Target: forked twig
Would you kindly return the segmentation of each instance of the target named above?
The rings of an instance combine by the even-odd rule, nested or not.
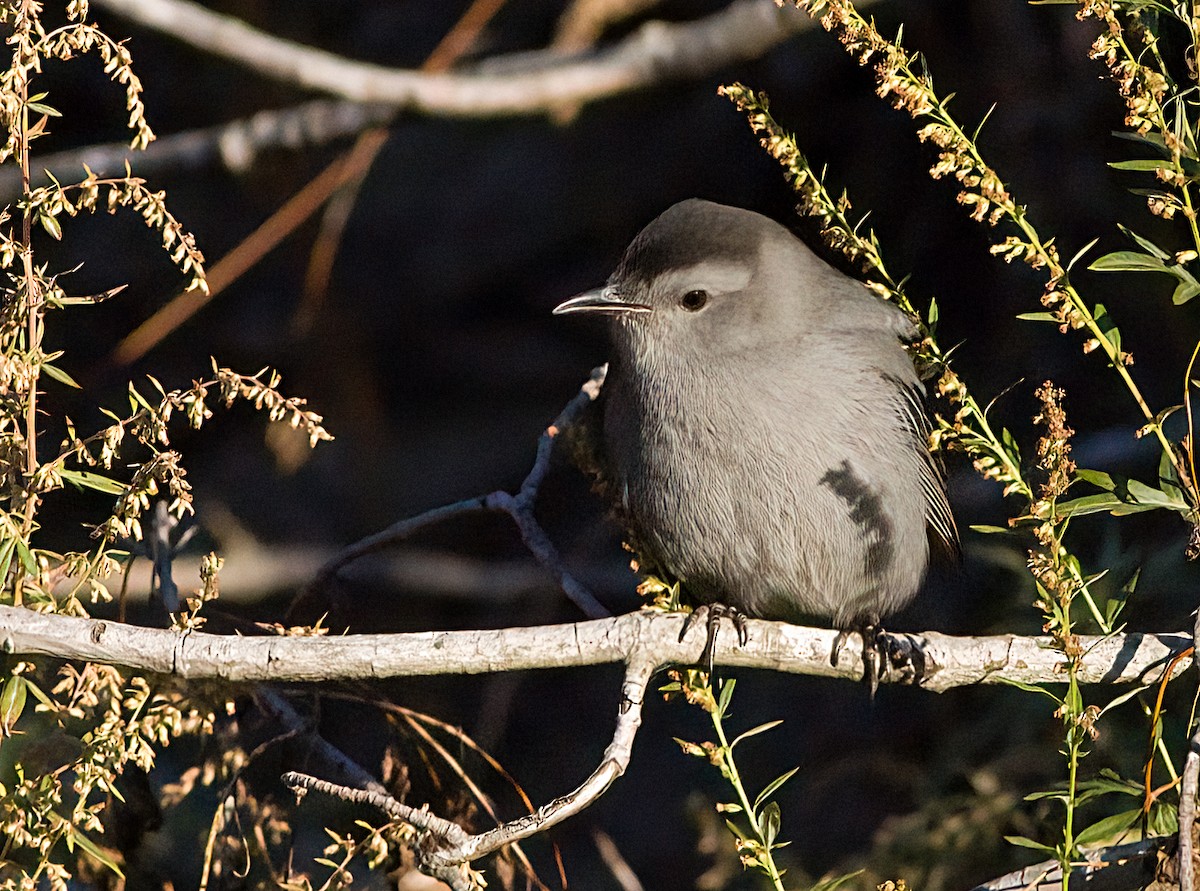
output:
[[[314,790],[351,802],[368,804],[427,833],[418,851],[422,871],[445,882],[457,891],[468,891],[472,887],[464,866],[470,862],[543,831],[582,811],[600,797],[617,777],[624,773],[631,759],[633,741],[641,724],[645,693],[658,661],[653,654],[636,650],[627,662],[614,734],[600,764],[583,783],[574,790],[540,807],[537,811],[476,834],[470,834],[454,823],[434,816],[427,811],[404,805],[385,793],[337,785],[298,772],[289,772],[281,779],[290,787],[299,791]]]
[[[554,442],[559,433],[576,421],[588,405],[598,397],[608,366],[602,366],[596,369],[574,397],[540,436],[533,466],[515,494],[502,490],[435,508],[413,517],[407,518],[346,548],[322,567],[293,603],[292,612],[301,604],[317,595],[332,582],[339,571],[353,561],[402,541],[421,529],[450,518],[483,510],[502,512],[511,517],[532,555],[551,572],[566,595],[590,618],[602,618],[612,615],[584,585],[567,572],[555,547],[535,517],[533,509],[539,488],[548,471]]]

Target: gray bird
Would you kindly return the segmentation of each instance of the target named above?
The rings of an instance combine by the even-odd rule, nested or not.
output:
[[[903,312],[827,265],[784,227],[757,213],[693,198],[670,207],[635,237],[606,285],[563,302],[553,312],[606,315],[614,350],[602,395],[582,433],[598,486],[612,503],[643,568],[680,582],[690,602],[708,609],[709,637],[705,655],[711,664],[713,640],[721,613],[791,621],[819,617],[863,635],[865,667],[873,690],[877,679],[880,620],[913,601],[929,564],[931,539],[954,553],[958,539],[939,467],[929,452],[923,387],[900,341],[913,339],[916,329]]]

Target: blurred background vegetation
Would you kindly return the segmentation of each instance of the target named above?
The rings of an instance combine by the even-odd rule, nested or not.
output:
[[[250,621],[313,621],[354,632],[466,628],[573,621],[581,616],[527,554],[507,517],[480,516],[439,526],[384,556],[355,563],[325,595],[286,618],[303,575],[340,547],[426,508],[520,483],[540,432],[606,353],[600,329],[549,316],[556,302],[603,281],[636,231],[673,202],[693,195],[752,208],[794,224],[792,192],[718,85],[737,80],[771,95],[773,113],[875,228],[892,271],[911,274],[909,294],[941,305],[941,343],[957,349],[956,370],[1032,455],[1034,390],[1046,378],[1065,388],[1078,463],[1151,478],[1159,453],[1133,436],[1141,417],[1115,377],[1073,337],[1013,317],[1040,309],[1041,277],[988,255],[993,234],[966,217],[949,184],[927,178],[934,151],[916,140],[911,120],[875,97],[873,82],[826,33],[810,29],[752,63],[584,106],[574,114],[477,121],[399,115],[353,206],[326,289],[305,294],[305,271],[324,231],[319,213],[131,367],[114,360],[114,345],[173,296],[180,279],[133,215],[72,220],[63,243],[40,245],[53,269],[83,264],[64,284],[76,294],[131,284],[118,299],[50,319],[67,369],[87,394],[62,408],[83,429],[104,423],[95,405],[123,405],[127,381],[150,373],[171,389],[205,373],[211,357],[247,373],[269,364],[282,370],[289,392],[306,395],[336,439],[311,453],[265,428],[249,409],[178,439],[196,493],[198,535],[189,554],[216,548],[229,560],[211,630],[248,629]],[[873,704],[861,688],[838,682],[744,673],[732,722],[786,721],[742,750],[742,770],[759,786],[798,763],[802,770],[779,794],[792,879],[867,867],[862,883],[902,876],[923,891],[966,887],[1036,859],[1002,841],[1006,833],[1053,837],[1053,808],[1021,799],[1062,779],[1058,724],[1040,699],[1011,689],[966,689],[940,695],[885,687]],[[903,23],[905,46],[925,53],[940,93],[954,92],[958,120],[973,125],[996,103],[978,141],[984,154],[1065,258],[1096,237],[1095,255],[1127,246],[1116,222],[1180,249],[1170,223],[1148,216],[1133,175],[1105,166],[1131,154],[1110,132],[1122,128],[1125,108],[1101,65],[1086,58],[1098,25],[1075,21],[1073,7],[961,0],[886,0],[869,8],[886,35]],[[461,726],[494,754],[537,803],[569,790],[594,766],[609,738],[619,683],[615,670],[586,670],[411,681],[321,691],[320,731],[373,770],[389,732],[381,713],[344,695],[387,699]],[[650,704],[629,771],[595,807],[526,846],[546,883],[556,887],[552,840],[575,888],[618,888],[597,850],[594,832],[606,832],[647,889],[749,888],[711,803],[726,796],[712,771],[681,754],[671,737],[703,738],[704,717],[675,702]],[[366,0],[277,4],[245,1],[207,4],[281,37],[387,67],[418,68],[467,6],[465,0]],[[153,128],[163,136],[301,102],[312,96],[133,25],[96,6],[92,14],[112,36],[128,37]],[[215,164],[155,172],[152,179],[209,258],[210,267],[350,145],[268,152],[236,175]],[[1103,515],[1076,521],[1073,546],[1092,571],[1111,566],[1117,587],[1137,564],[1144,570],[1127,617],[1132,629],[1190,629],[1198,569],[1182,559],[1188,528],[1159,511],[1114,522]],[[937,572],[922,600],[892,626],[970,634],[1039,630],[1022,542],[965,533],[964,565]],[[1173,308],[1167,281],[1079,272],[1074,281],[1118,319],[1140,386],[1157,408],[1180,402],[1183,371],[1196,339],[1195,303]],[[620,539],[580,475],[560,459],[540,501],[539,515],[573,569],[615,613],[639,604]],[[124,138],[111,86],[94,60],[47,67],[41,87],[64,116],[34,148],[51,153]],[[208,818],[196,807],[143,839],[130,881],[190,887],[199,873]],[[543,48],[564,12],[562,0],[506,0],[463,60]],[[1087,767],[1136,776],[1144,759],[1146,724],[1133,702],[1106,722]],[[960,527],[1007,520],[998,487],[951,460],[950,493]],[[47,505],[48,547],[85,547],[88,494]],[[694,19],[722,4],[663,0],[605,33],[613,41],[645,19]],[[412,748],[410,802],[455,800],[458,780],[440,770],[436,786]],[[161,786],[189,762],[188,744],[167,750],[150,781]],[[1167,740],[1181,751],[1187,703],[1168,701]],[[518,798],[476,765],[509,818],[522,812]],[[253,776],[270,791],[279,767],[267,758]],[[176,570],[185,590],[199,581]]]

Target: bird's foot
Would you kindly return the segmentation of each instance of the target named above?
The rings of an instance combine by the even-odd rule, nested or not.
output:
[[[679,636],[681,643],[689,630],[704,615],[707,632],[706,642],[697,663],[702,665],[709,675],[713,673],[716,640],[722,617],[728,617],[733,621],[737,634],[739,645],[744,646],[748,643],[747,617],[736,608],[719,603],[700,605],[687,615]]]
[[[899,673],[898,679],[916,685],[920,684],[925,675],[926,661],[922,641],[914,635],[889,633],[880,626],[877,619],[868,619],[856,623],[848,628],[839,630],[832,647],[831,664],[835,666],[850,634],[857,633],[862,641],[863,680],[868,686],[870,697],[874,698],[880,681],[889,676],[893,670]]]

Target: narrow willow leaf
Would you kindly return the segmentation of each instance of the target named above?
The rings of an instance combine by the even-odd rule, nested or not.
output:
[[[1125,161],[1108,162],[1107,166],[1114,169],[1136,171],[1154,171],[1159,169],[1174,170],[1173,166],[1170,160],[1166,159],[1137,159]]]
[[[730,702],[735,688],[736,680],[731,678],[722,683],[719,695],[718,704],[718,716],[725,717]]]
[[[783,720],[774,720],[757,726],[740,734],[730,745],[730,750],[743,740],[770,730],[782,724]]]
[[[755,800],[753,807],[756,810],[766,801],[785,783],[798,772],[799,767],[795,767],[778,777],[766,786],[759,794]]]
[[[1051,854],[1056,853],[1054,848],[1037,842],[1031,839],[1021,836],[1004,836],[1005,840],[1014,845],[1031,849]]]
[[[1081,258],[1094,247],[1099,240],[1099,238],[1094,238],[1080,249],[1072,258],[1067,265],[1067,270],[1069,273]]]
[[[1088,269],[1093,271],[1110,272],[1128,271],[1133,272],[1167,272],[1163,259],[1136,251],[1123,250],[1107,254],[1097,259],[1090,264]]]
[[[846,883],[862,874],[866,870],[860,869],[853,872],[825,879],[812,886],[810,891],[834,891]],[[1067,2],[1067,0],[1034,0],[1034,2]]]
[[[1040,686],[1016,680],[1009,679],[1001,677],[997,679],[1002,683],[1028,692],[1041,694],[1049,698],[1056,703],[1061,703],[1060,698],[1050,691]]]
[[[1165,261],[1171,259],[1171,254],[1157,245],[1153,241],[1141,236],[1126,226],[1118,224],[1118,227],[1122,234],[1129,238],[1148,253]]]
[[[40,366],[40,370],[45,373],[53,379],[70,387],[77,389],[82,389],[80,385],[65,371],[55,366],[45,363]]]
[[[112,495],[120,495],[126,490],[126,486],[122,483],[94,472],[63,469],[60,473],[64,480],[81,488],[86,488]]]

